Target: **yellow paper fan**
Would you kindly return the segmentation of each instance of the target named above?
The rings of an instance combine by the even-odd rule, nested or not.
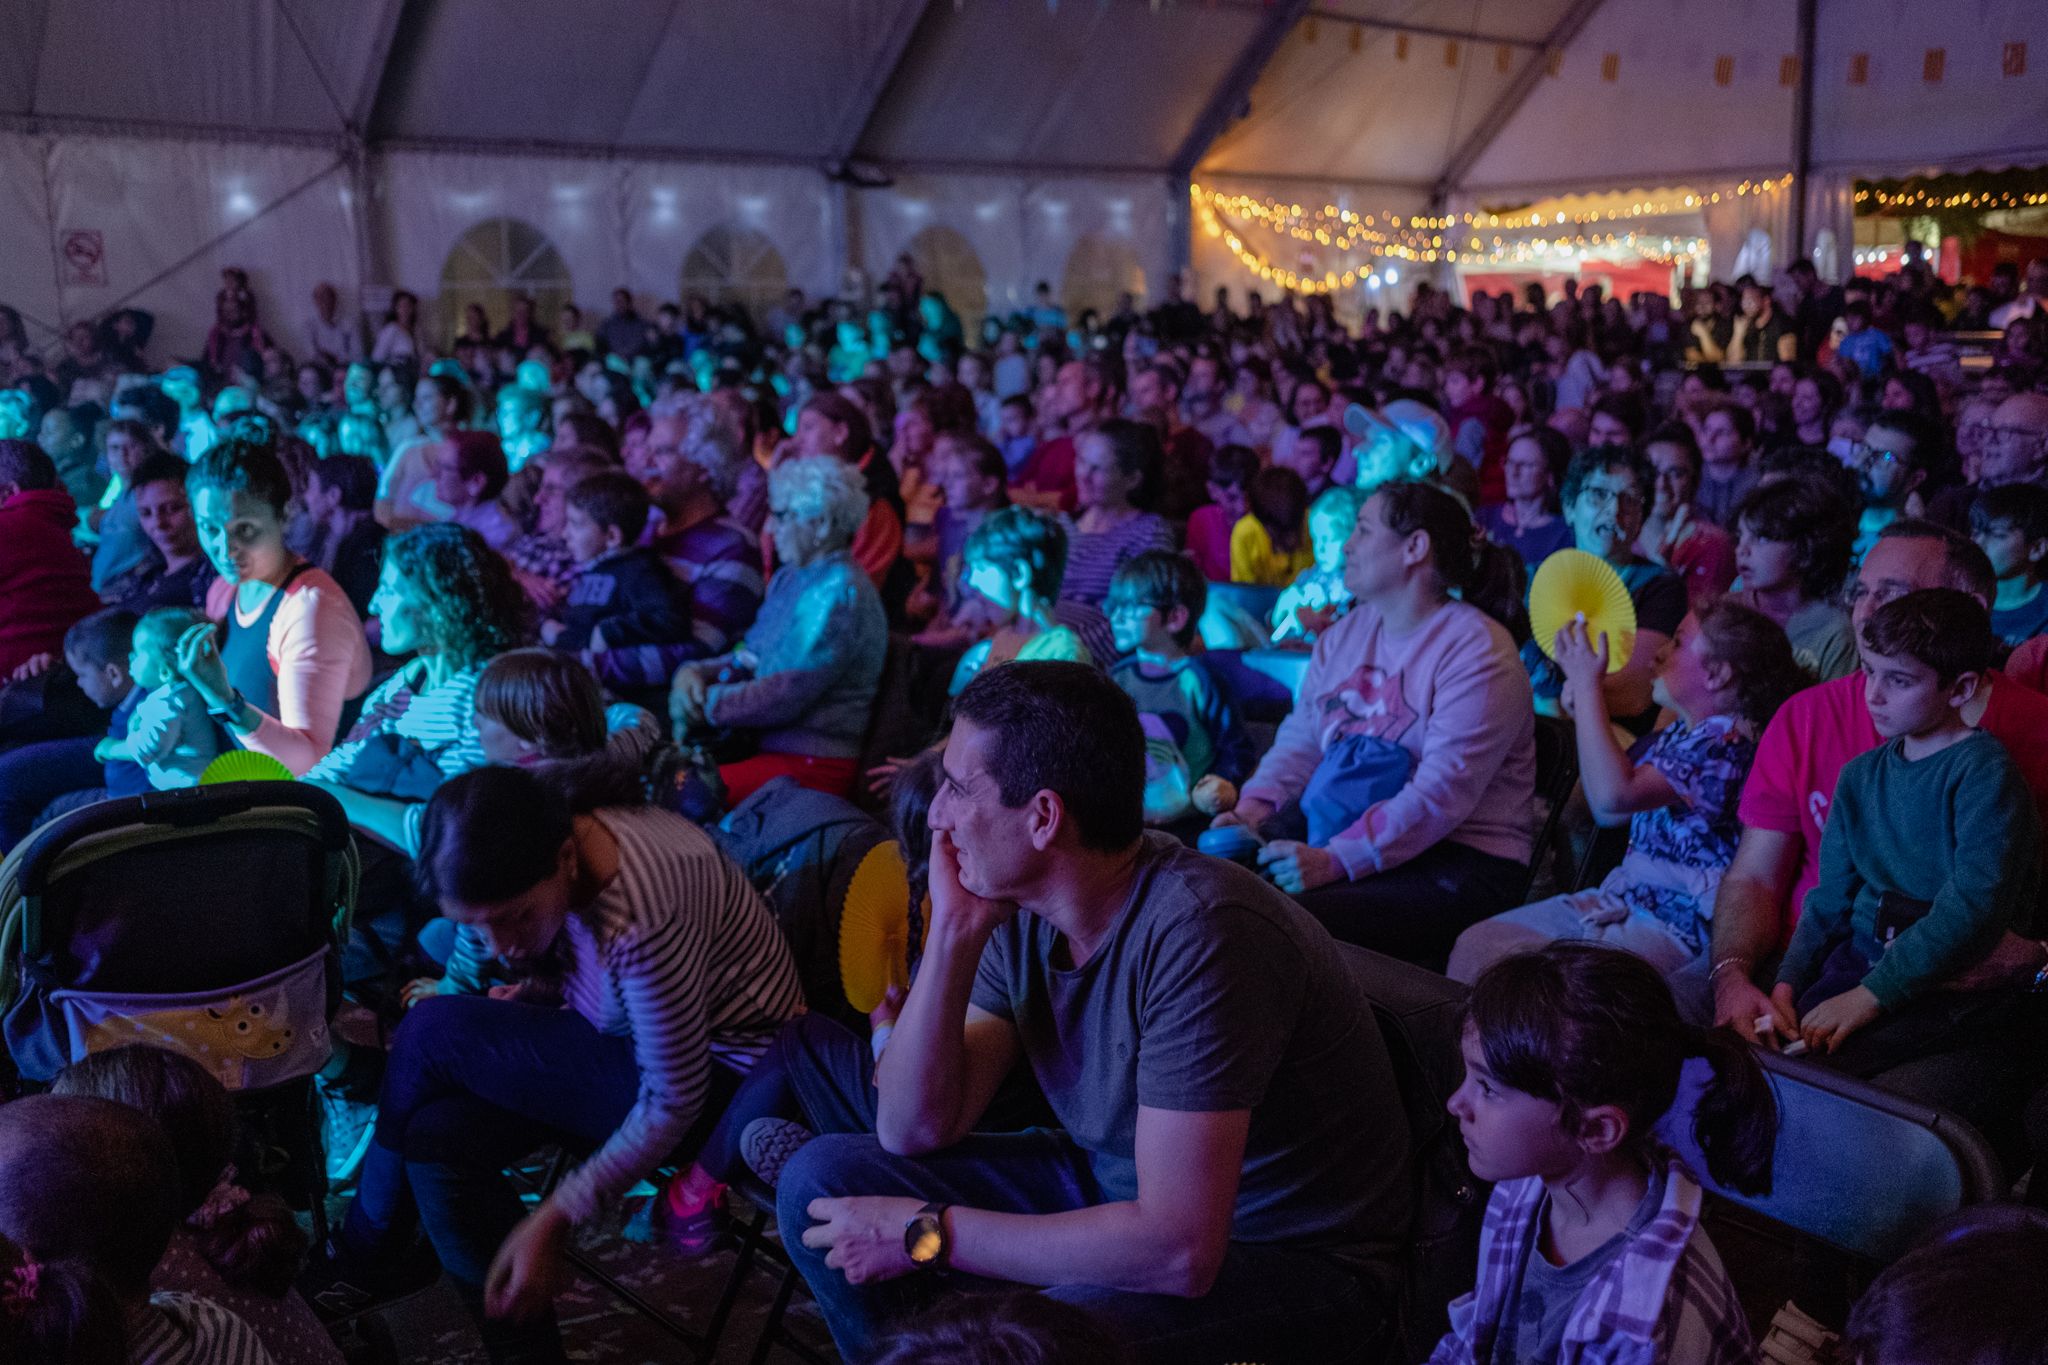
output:
[[[268,755],[246,750],[230,750],[220,754],[207,765],[200,777],[201,786],[243,781],[294,781],[294,775],[282,762]]]
[[[909,919],[907,869],[899,846],[891,839],[876,844],[863,858],[849,882],[839,925],[839,958],[842,987],[850,1006],[865,1014],[881,1003],[890,984],[908,987]]]
[[[1538,569],[1530,588],[1529,609],[1532,634],[1545,655],[1554,659],[1556,634],[1577,616],[1584,615],[1589,637],[1596,644],[1601,633],[1607,634],[1610,650],[1609,673],[1620,670],[1628,661],[1635,641],[1637,620],[1632,600],[1618,572],[1607,561],[1579,549],[1560,549],[1546,558]]]

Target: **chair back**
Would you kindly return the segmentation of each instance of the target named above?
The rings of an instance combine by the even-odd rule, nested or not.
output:
[[[2001,1197],[2000,1166],[1981,1134],[1962,1120],[1810,1061],[1759,1051],[1780,1110],[1771,1192],[1760,1197],[1741,1194],[1715,1184],[1692,1134],[1692,1115],[1710,1072],[1703,1061],[1689,1061],[1678,1099],[1659,1131],[1716,1197],[1857,1260],[1882,1265],[1910,1250],[1930,1225],[1961,1207]]]
[[[1544,860],[1553,855],[1563,812],[1578,781],[1579,773],[1574,732],[1571,724],[1563,719],[1539,714],[1535,718],[1535,793],[1543,805],[1543,815],[1533,847],[1528,878],[1518,902],[1528,903]]]
[[[1385,1039],[1410,1131],[1414,1166],[1413,1219],[1404,1266],[1393,1359],[1422,1360],[1448,1329],[1448,1304],[1475,1284],[1479,1235],[1490,1188],[1471,1174],[1459,1130],[1445,1106],[1464,1078],[1460,1043],[1466,987],[1423,969],[1359,947],[1339,945],[1359,989],[1369,1002]]]

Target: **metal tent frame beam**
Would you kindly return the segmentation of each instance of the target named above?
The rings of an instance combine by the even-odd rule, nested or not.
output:
[[[1604,0],[1575,0],[1486,113],[1449,156],[1435,186],[1433,200],[1440,204],[1456,189],[1530,97],[1545,74],[1545,66],[1551,54],[1568,47],[1601,6]]]
[[[1300,19],[1310,10],[1312,0],[1285,0],[1268,8],[1266,22],[1242,51],[1211,94],[1168,168],[1176,181],[1188,178],[1219,136],[1239,114],[1259,78]]]

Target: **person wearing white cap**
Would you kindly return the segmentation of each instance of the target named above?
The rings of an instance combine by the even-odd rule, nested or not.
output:
[[[1476,472],[1454,450],[1450,425],[1440,413],[1417,399],[1402,398],[1391,401],[1377,411],[1355,403],[1347,409],[1344,418],[1345,429],[1361,443],[1354,453],[1356,485],[1368,492],[1382,484],[1400,479],[1415,479],[1438,483],[1463,498],[1469,506],[1475,499],[1477,488]]]

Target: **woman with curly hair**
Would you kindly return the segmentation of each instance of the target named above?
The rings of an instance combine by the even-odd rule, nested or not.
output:
[[[450,523],[435,523],[410,529],[390,539],[371,611],[381,624],[381,646],[388,654],[413,657],[370,693],[350,734],[306,776],[339,798],[353,826],[408,855],[416,851],[422,804],[442,780],[487,764],[475,717],[476,682],[495,656],[528,642],[529,606],[507,563],[473,530]]]

